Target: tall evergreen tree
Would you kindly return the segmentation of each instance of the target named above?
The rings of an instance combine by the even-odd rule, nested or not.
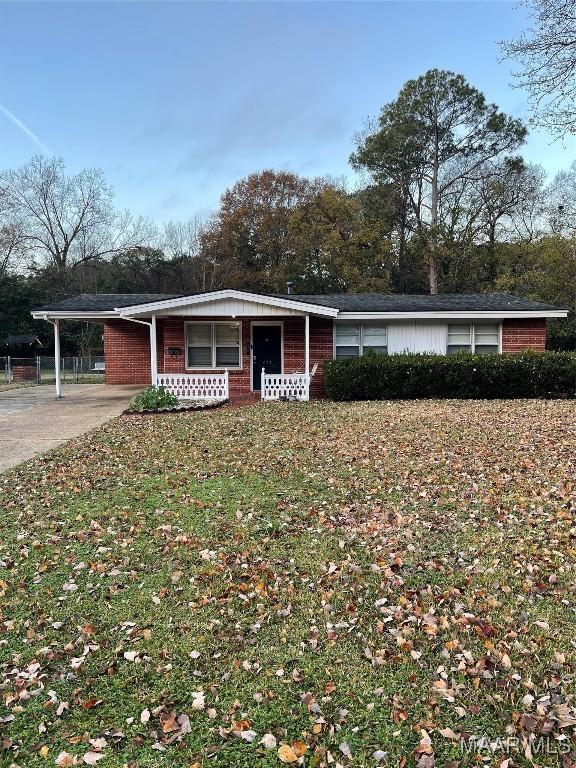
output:
[[[350,161],[356,168],[368,170],[376,182],[383,184],[392,183],[400,190],[405,190],[414,221],[415,234],[424,243],[428,266],[429,291],[438,293],[438,270],[442,232],[441,210],[447,210],[442,201],[459,185],[476,181],[486,173],[489,162],[516,150],[524,141],[527,131],[522,122],[502,113],[496,105],[487,103],[483,94],[468,83],[463,76],[447,71],[432,69],[417,79],[406,82],[396,99],[383,107],[376,130],[360,138]]]

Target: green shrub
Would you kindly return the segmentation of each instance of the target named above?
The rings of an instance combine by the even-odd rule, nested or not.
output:
[[[174,407],[178,405],[178,398],[172,394],[163,386],[151,386],[133,398],[130,404],[130,410],[137,411]]]
[[[576,392],[576,354],[565,352],[526,352],[521,354],[477,355],[462,353],[453,356],[418,354],[385,355],[375,354],[343,361],[326,361],[324,365],[324,384],[328,396],[335,400],[368,400],[434,398],[480,398],[484,399],[503,398],[563,398],[574,397]]]

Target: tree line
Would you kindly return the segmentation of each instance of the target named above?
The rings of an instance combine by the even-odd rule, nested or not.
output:
[[[369,121],[354,139],[350,161],[362,182],[352,191],[335,178],[307,178],[285,171],[263,170],[240,180],[222,194],[219,209],[208,220],[171,221],[158,225],[115,207],[112,189],[97,168],[70,175],[61,159],[36,156],[22,168],[0,171],[0,298],[3,308],[0,335],[37,329],[29,317],[30,306],[82,292],[183,294],[229,287],[284,293],[288,280],[299,293],[371,291],[394,292],[471,292],[506,291],[574,308],[576,277],[576,164],[547,182],[543,168],[527,163],[520,154],[528,132],[523,122],[504,113],[459,74],[434,69],[407,83],[376,119]],[[552,345],[568,349],[574,346],[573,312],[570,321],[554,324]],[[93,330],[78,328],[69,331],[69,347],[98,346]]]

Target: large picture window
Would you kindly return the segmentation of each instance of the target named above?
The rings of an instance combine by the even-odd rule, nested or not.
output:
[[[241,368],[240,324],[224,322],[194,322],[186,323],[186,367],[194,369]]]
[[[452,324],[448,325],[447,349],[447,354],[455,354],[459,352],[471,352],[477,354],[495,354],[499,352],[499,324],[470,323],[468,324]]]
[[[335,359],[340,360],[357,357],[371,350],[375,352],[387,354],[387,325],[376,323],[363,323],[341,322],[335,324]]]

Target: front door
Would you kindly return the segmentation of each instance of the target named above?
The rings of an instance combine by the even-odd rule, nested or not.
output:
[[[278,374],[282,373],[282,329],[280,325],[252,325],[252,372],[253,390],[258,391],[261,389],[261,376],[262,368],[265,368],[265,373],[271,373]]]

